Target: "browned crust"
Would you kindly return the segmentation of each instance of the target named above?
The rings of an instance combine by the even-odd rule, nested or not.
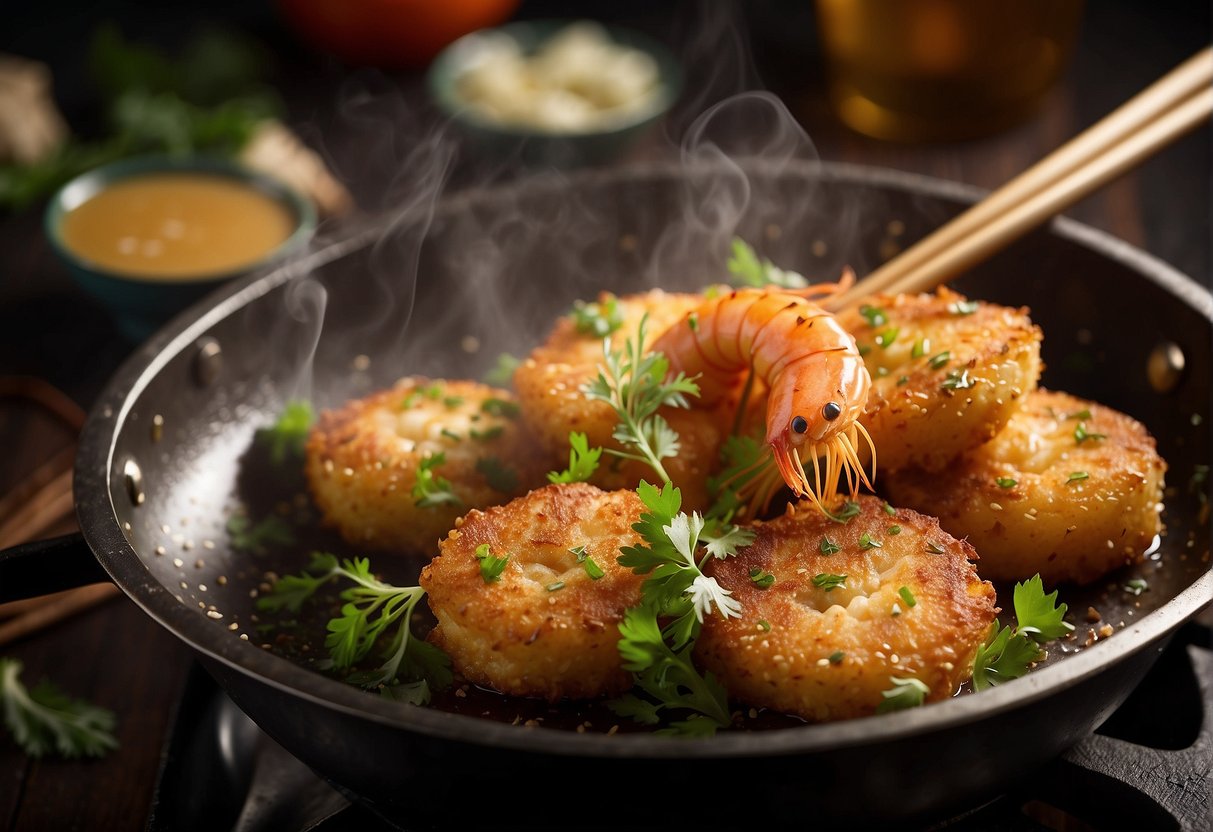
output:
[[[631,527],[644,508],[632,491],[605,492],[585,483],[546,486],[503,506],[470,512],[440,545],[440,555],[422,571],[420,583],[429,595],[429,606],[439,621],[429,639],[449,655],[456,669],[469,680],[512,695],[542,697],[549,700],[590,698],[623,692],[631,686],[631,676],[623,670],[617,649],[618,625],[626,609],[639,603],[643,578],[616,563],[620,548],[641,542]],[[494,557],[509,556],[498,581],[485,583],[475,551],[486,543]],[[583,545],[604,576],[594,581],[570,549]],[[551,592],[546,588],[560,580],[564,587]]]
[[[747,702],[819,721],[871,715],[882,700],[881,692],[892,687],[891,676],[918,678],[930,688],[928,702],[949,698],[970,673],[972,657],[988,631],[996,612],[994,587],[979,579],[969,559],[976,557],[972,547],[942,531],[934,519],[903,508],[888,516],[878,498],[860,497],[862,513],[845,524],[835,523],[804,504],[776,520],[755,525],[757,540],[737,557],[713,563],[712,572],[742,605],[742,617],[726,620],[716,616],[707,619],[695,653],[702,666],[716,674],[731,694]],[[814,586],[811,579],[822,573],[848,575],[847,586],[827,591]],[[775,584],[763,591],[750,578],[751,568],[775,574]],[[840,547],[840,552],[826,556],[819,551],[823,536]],[[881,548],[861,549],[864,532],[882,543]],[[905,585],[917,601],[911,609],[898,593]],[[840,651],[845,654],[841,661],[831,663],[828,657]],[[944,550],[940,553],[928,552],[929,543]],[[889,534],[892,525],[900,526],[900,534]]]
[[[884,483],[894,499],[938,516],[943,527],[970,540],[983,557],[978,568],[986,578],[1021,581],[1039,572],[1048,586],[1062,581],[1091,582],[1117,567],[1140,561],[1155,535],[1162,532],[1160,513],[1166,464],[1157,453],[1154,440],[1139,422],[1110,408],[1065,393],[1037,390],[1027,395],[1023,408],[993,441],[957,459],[944,474],[907,470],[890,475]],[[1073,434],[1080,420],[1066,417],[1087,410],[1092,418],[1081,420],[1089,433],[1107,436],[1078,443]],[[1016,480],[1011,489],[998,486],[998,478]],[[1089,478],[1070,482],[1071,473],[1086,472]]]

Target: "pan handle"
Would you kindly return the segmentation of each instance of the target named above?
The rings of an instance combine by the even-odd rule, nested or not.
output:
[[[29,598],[95,583],[106,582],[111,579],[97,561],[82,534],[77,533],[20,545],[0,551],[0,603]]]

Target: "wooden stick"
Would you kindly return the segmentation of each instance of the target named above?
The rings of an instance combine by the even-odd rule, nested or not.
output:
[[[77,614],[119,594],[118,587],[108,583],[82,587],[42,599],[44,603],[22,614],[10,619],[0,626],[0,646],[10,643]]]
[[[18,510],[23,509],[36,494],[51,482],[72,468],[77,448],[74,443],[61,449],[52,457],[22,479],[21,483],[16,486],[7,494],[0,498],[0,525],[10,519]]]
[[[1213,113],[1213,89],[1207,89],[1126,139],[1087,165],[1075,171],[1002,214],[997,219],[954,244],[928,262],[909,272],[884,290],[891,294],[926,291],[971,267],[1134,166],[1210,118]]]
[[[72,471],[69,469],[59,475],[33,495],[27,502],[0,525],[0,549],[32,539],[56,522],[71,514],[74,508],[72,489]]]
[[[1100,157],[1137,132],[1143,130],[1195,95],[1207,90],[1213,82],[1213,51],[1213,46],[1200,52],[1092,127],[958,217],[879,268],[831,303],[833,309],[851,305],[861,297],[878,292],[891,292],[894,285],[975,233],[1010,210]],[[1152,149],[1166,144],[1165,140]]]
[[[79,405],[58,389],[44,380],[35,377],[19,376],[0,376],[0,397],[13,397],[27,399],[48,410],[76,432],[82,428],[86,415]]]

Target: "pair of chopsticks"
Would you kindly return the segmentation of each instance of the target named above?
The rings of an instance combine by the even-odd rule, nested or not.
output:
[[[69,518],[73,514],[72,467],[75,455],[75,438],[83,424],[85,415],[78,405],[51,385],[38,379],[19,377],[0,378],[0,398],[20,399],[40,407],[57,418],[72,433],[72,441],[24,478],[23,482],[0,499],[0,548],[5,548],[35,539]],[[0,647],[68,618],[118,593],[112,584],[98,584],[69,590],[51,595],[0,605]]]
[[[1213,47],[1203,50],[1094,125],[964,213],[871,273],[829,304],[834,308],[844,308],[874,293],[906,293],[926,291],[958,275],[1201,124],[1213,115]]]

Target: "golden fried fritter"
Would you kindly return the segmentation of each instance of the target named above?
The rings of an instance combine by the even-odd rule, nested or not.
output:
[[[856,338],[873,382],[865,414],[860,420],[875,442],[878,474],[913,465],[929,470],[941,470],[951,459],[992,439],[1018,408],[1018,399],[1035,387],[1040,371],[1040,329],[1030,322],[1026,309],[1014,309],[978,301],[972,302],[943,287],[934,295],[875,295],[863,306],[839,314],[839,320]]]
[[[394,387],[348,403],[338,410],[322,413],[307,442],[306,472],[313,497],[328,524],[336,527],[347,541],[363,550],[430,553],[467,509],[500,503],[543,482],[544,468],[534,451],[535,444],[518,417],[518,406],[510,393],[470,381],[436,381],[413,376],[399,381]],[[424,466],[432,487],[418,490],[418,476]]]
[[[618,625],[626,608],[639,603],[643,578],[616,563],[620,548],[641,542],[631,527],[644,508],[633,491],[605,492],[583,483],[543,487],[503,506],[470,512],[440,545],[441,554],[422,571],[420,580],[438,624],[428,638],[449,655],[456,670],[469,680],[511,695],[544,697],[549,700],[589,698],[622,692],[631,686],[631,676],[625,672],[617,649]],[[480,554],[508,558],[497,579],[485,580]]]
[[[741,618],[708,617],[694,653],[699,664],[716,675],[731,695],[746,702],[820,721],[871,715],[882,701],[882,692],[893,687],[890,677],[914,677],[929,687],[928,702],[946,699],[969,677],[973,655],[987,634],[996,612],[994,587],[979,579],[971,563],[973,548],[942,531],[934,519],[903,508],[889,516],[878,497],[860,497],[861,513],[844,524],[836,523],[805,502],[770,522],[754,524],[757,539],[736,557],[712,563],[712,574],[742,605]],[[765,574],[774,575],[774,582],[764,590],[757,581]]]
[[[603,360],[603,338],[579,332],[571,315],[560,319],[545,343],[535,349],[514,374],[514,384],[525,419],[539,439],[557,469],[566,465],[570,431],[586,432],[590,446],[621,448],[612,437],[618,419],[608,403],[588,399],[580,388],[594,379]],[[706,480],[717,466],[719,446],[728,434],[737,400],[734,395],[714,409],[662,409],[661,414],[680,435],[679,455],[662,461],[673,481],[682,489],[684,507],[703,510],[709,503]],[[703,303],[703,295],[675,294],[657,290],[617,299],[622,324],[609,338],[613,350],[635,336],[643,315],[648,314],[646,345]],[[634,488],[642,478],[652,481],[657,477],[646,464],[605,457],[591,482],[605,489]],[[604,304],[609,296],[604,293],[599,301]]]
[[[933,474],[915,470],[896,472],[883,481],[895,501],[938,516],[942,526],[954,535],[966,536],[981,555],[979,570],[986,579],[1023,580],[1039,572],[1047,586],[1063,581],[1089,582],[1122,565],[1140,561],[1155,535],[1161,532],[1160,510],[1166,466],[1146,429],[1132,418],[1101,405],[1063,393],[1038,390],[1027,395],[1022,408],[993,440],[959,459],[944,472]]]

